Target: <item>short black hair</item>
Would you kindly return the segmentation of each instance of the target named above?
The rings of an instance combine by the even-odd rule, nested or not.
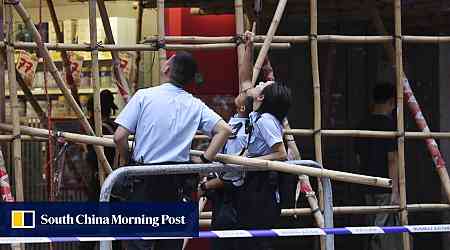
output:
[[[373,90],[373,99],[375,104],[383,104],[385,103],[396,96],[396,90],[394,85],[388,82],[381,82],[377,84],[376,85]]]
[[[191,53],[183,51],[178,51],[172,59],[170,67],[170,80],[182,85],[188,84],[190,82],[194,79],[197,72],[197,64]]]
[[[274,116],[282,123],[283,119],[286,118],[288,112],[291,106],[292,101],[292,97],[291,90],[286,86],[282,84],[276,82],[267,86],[263,90],[261,94],[265,96],[261,105],[256,112],[261,113],[269,113]]]

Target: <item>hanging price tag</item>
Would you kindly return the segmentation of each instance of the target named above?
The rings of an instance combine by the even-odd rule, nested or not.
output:
[[[26,84],[30,87],[32,87],[35,76],[36,69],[38,64],[38,58],[34,55],[31,54],[26,51],[22,50],[18,50],[18,57],[16,65],[16,69],[19,73],[23,79]]]
[[[70,69],[73,80],[73,82],[76,86],[80,86],[81,82],[81,72],[84,59],[84,57],[74,52],[68,52],[68,54],[70,65]],[[69,81],[65,80],[69,83]]]

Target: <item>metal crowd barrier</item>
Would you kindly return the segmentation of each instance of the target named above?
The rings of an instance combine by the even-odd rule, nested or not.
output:
[[[201,173],[217,172],[231,170],[236,170],[237,167],[249,171],[263,171],[259,168],[228,164],[214,163],[209,164],[185,164],[165,165],[131,166],[127,166],[121,167],[113,171],[105,180],[101,188],[100,197],[100,202],[109,202],[112,189],[117,180],[132,176],[159,175],[178,174]],[[327,177],[321,177],[324,195],[324,215],[325,227],[329,228],[333,228],[333,209],[332,188],[330,179]],[[287,162],[298,165],[309,166],[319,168],[323,168],[320,164],[314,161],[308,160],[299,160]],[[325,235],[326,243],[326,250],[334,250],[334,235]],[[112,246],[110,241],[100,241],[100,250],[111,250]]]

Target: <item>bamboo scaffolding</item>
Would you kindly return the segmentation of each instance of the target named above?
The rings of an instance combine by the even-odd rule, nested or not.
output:
[[[11,113],[13,130],[11,131],[14,137],[13,142],[12,149],[14,170],[15,184],[15,193],[16,201],[20,202],[25,200],[24,199],[23,182],[22,165],[21,144],[20,133],[20,116],[18,111],[18,107],[17,87],[15,66],[14,57],[14,50],[12,46],[7,46],[6,50],[8,73],[10,96]],[[13,15],[12,8],[9,4],[6,8],[6,13],[5,17],[6,25],[7,33],[6,31],[7,40],[10,44],[14,41],[13,32]]]
[[[244,17],[243,4],[243,0],[235,0],[234,2],[235,18],[236,36],[241,37],[239,36],[243,36],[245,27],[244,26]],[[237,59],[238,73],[239,87],[239,91],[242,91],[242,86],[241,84],[243,80],[242,78],[241,71],[238,69],[241,69],[243,63],[245,51],[245,44],[241,43],[240,42],[237,46]],[[233,42],[232,40],[229,42]]]
[[[447,171],[445,162],[440,152],[437,142],[433,139],[428,138],[425,141],[429,152],[432,158],[436,168],[436,170],[440,178],[443,189],[446,195],[447,202],[450,202],[450,178]],[[426,121],[421,111],[421,109],[415,97],[408,80],[402,68],[401,74],[404,91],[404,97],[407,101],[409,109],[413,116],[417,126],[422,132],[428,133],[430,130]],[[385,34],[387,33],[378,11],[376,7],[372,5],[368,4],[368,8],[370,8],[373,20],[374,25],[378,32],[378,33]],[[385,44],[384,46],[387,55],[390,60],[394,63],[393,53],[394,55],[394,49],[391,44]]]
[[[102,121],[100,97],[99,65],[98,61],[97,38],[97,25],[96,10],[97,0],[89,0],[89,25],[90,35],[91,57],[91,81],[93,88],[93,115],[94,119],[95,131],[96,136],[101,137],[103,136],[102,127],[103,121]],[[98,178],[101,186],[105,177],[105,173],[101,167],[101,163],[98,159]],[[101,148],[102,153],[104,154],[104,148]],[[99,1],[99,10],[100,8],[100,0]]]
[[[130,91],[129,85],[120,68],[120,60],[119,55],[117,51],[111,51],[111,56],[112,56],[114,76],[116,79],[116,84],[122,97],[126,103],[129,97]],[[106,43],[115,44],[114,38],[111,27],[106,7],[103,0],[96,0],[97,3],[102,22],[106,37]]]
[[[157,0],[157,16],[158,20],[157,25],[158,38],[158,42],[161,46],[164,42],[165,38],[165,8],[164,4],[165,4],[164,0]],[[162,77],[162,70],[164,66],[167,59],[166,54],[166,48],[162,47],[158,49],[159,58],[160,77],[160,81]]]
[[[298,175],[305,174],[310,176],[323,177],[328,177],[334,180],[359,184],[389,188],[391,187],[391,180],[389,179],[369,176],[324,169],[319,169],[308,167],[300,166],[283,162],[268,161],[264,160],[222,154],[218,154],[217,159],[226,163],[254,167],[258,167],[264,170],[271,170],[290,173]],[[50,135],[64,138],[68,141],[72,142],[76,142],[109,147],[116,147],[112,139],[111,139],[66,132],[60,132],[50,131]],[[41,137],[48,136],[49,131],[45,129],[35,128],[24,126],[20,126],[20,131],[24,134]],[[0,123],[0,130],[8,131],[12,131],[13,127],[12,125]],[[191,150],[191,155],[202,155],[202,151]]]
[[[35,41],[39,46],[40,51],[43,57],[49,68],[50,72],[64,95],[65,99],[75,112],[80,119],[81,124],[88,134],[94,135],[94,132],[83,112],[71,94],[70,90],[66,87],[62,78],[48,51],[43,43],[40,35],[33,23],[30,16],[25,9],[21,1],[18,1],[13,5],[20,16],[28,27],[32,32],[33,37]],[[99,160],[101,161],[102,165],[107,173],[113,172],[104,154],[99,146],[94,146],[95,151]]]
[[[252,83],[255,84],[256,82],[258,77],[265,58],[266,58],[269,48],[277,29],[284,11],[285,7],[287,3],[287,0],[279,0],[276,10],[265,39],[262,47],[257,57],[254,67],[253,66]]]
[[[62,49],[61,53],[61,57],[63,61],[63,66],[65,70],[65,74],[68,86],[69,86],[72,92],[72,97],[73,95],[75,99],[79,104],[79,98],[77,85],[74,82],[74,81],[71,68],[71,63],[69,59],[69,57],[66,51]],[[64,36],[59,25],[59,24],[55,8],[52,0],[47,0],[47,3],[55,32],[58,43],[63,43],[64,41]]]
[[[333,207],[333,213],[336,215],[345,215],[362,214],[360,215],[383,213],[396,213],[400,211],[400,206],[390,205],[388,206],[351,206],[337,207]],[[450,204],[407,204],[407,210],[414,213],[421,212],[426,212],[445,211],[450,210]],[[310,208],[296,208],[292,209],[281,209],[281,216],[287,217],[288,216],[311,216],[313,210]],[[211,219],[212,215],[212,212],[201,212],[199,218],[202,219]]]
[[[405,126],[404,124],[403,81],[402,41],[400,37],[402,33],[401,24],[401,0],[394,0],[395,37],[395,64],[396,82],[397,104],[397,130],[400,135],[397,139],[398,141],[398,146],[397,150],[398,154],[397,158],[398,174],[399,181],[398,181],[400,197],[400,219],[401,225],[408,225],[408,211],[406,210],[407,202],[406,192],[405,150],[405,144],[404,146],[405,139],[404,134]],[[402,233],[403,243],[403,250],[410,250],[410,239],[408,233]]]

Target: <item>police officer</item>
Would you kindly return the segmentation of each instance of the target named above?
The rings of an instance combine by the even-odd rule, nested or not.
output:
[[[138,90],[119,115],[115,122],[119,125],[114,135],[114,140],[124,163],[131,161],[142,164],[172,164],[189,162],[189,152],[193,138],[197,130],[201,130],[203,133],[212,137],[210,144],[202,156],[192,158],[193,163],[208,163],[215,159],[217,152],[222,149],[231,132],[231,128],[216,113],[206,106],[203,102],[184,90],[184,86],[193,80],[197,72],[197,65],[192,55],[186,52],[178,52],[168,60],[162,68],[163,84],[157,87]],[[170,202],[179,201],[180,197],[179,192],[181,181],[177,175],[167,175],[163,176],[152,176],[138,179],[133,182],[133,191],[129,197],[129,201],[155,201]],[[164,240],[160,241],[129,241],[127,250],[142,249],[182,249],[182,240]],[[131,156],[129,156],[128,139],[129,134],[135,134],[135,145]]]

